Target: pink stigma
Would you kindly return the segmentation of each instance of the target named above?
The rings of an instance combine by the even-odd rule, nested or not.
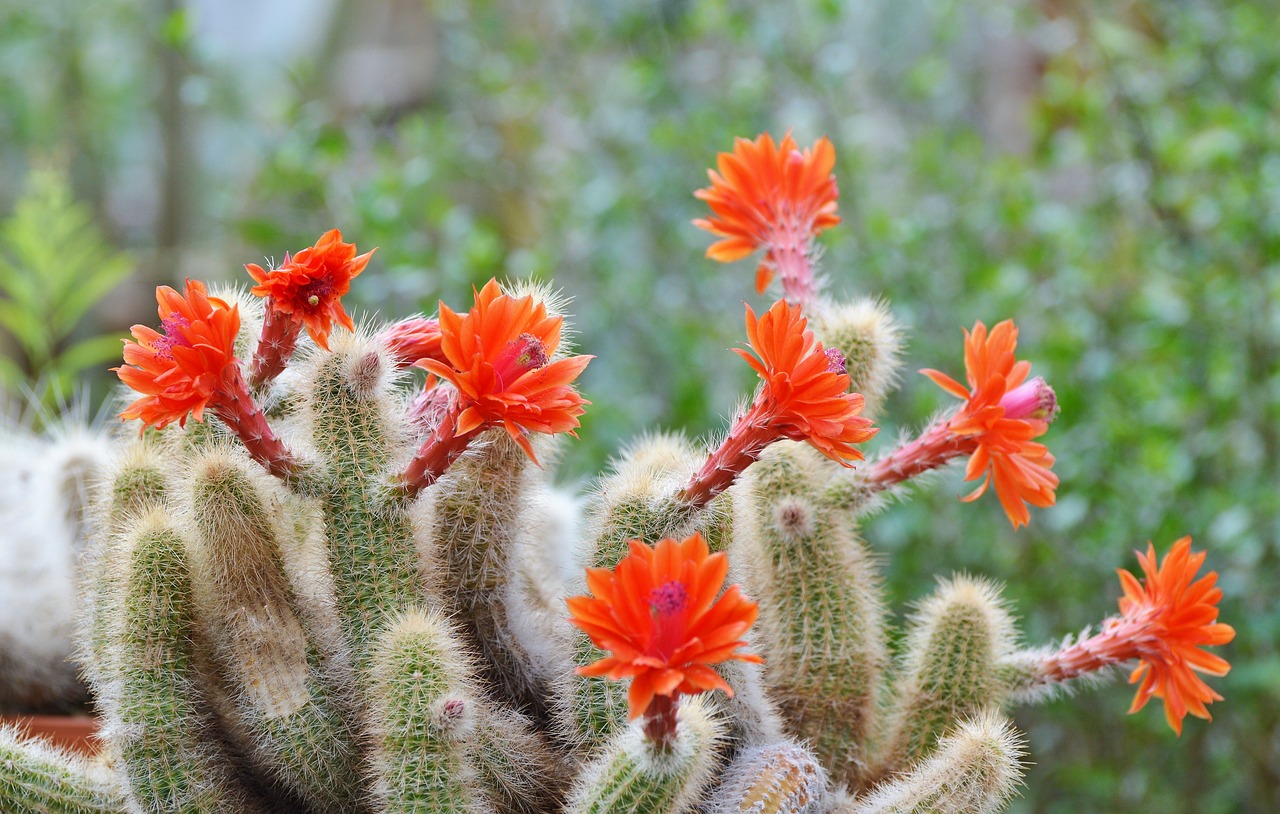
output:
[[[524,333],[508,343],[494,361],[493,366],[501,387],[505,388],[526,372],[543,368],[549,363],[550,359],[542,342],[531,333]]]
[[[839,348],[830,348],[825,350],[825,355],[828,361],[827,371],[842,374],[847,374],[847,369],[845,356]]]
[[[684,584],[678,581],[671,580],[651,590],[647,599],[653,613],[658,616],[670,616],[682,611],[688,606],[689,596]]]
[[[162,319],[161,325],[164,335],[156,339],[152,347],[156,359],[169,360],[173,358],[172,347],[192,347],[191,343],[183,333],[183,329],[190,327],[190,321],[177,312],[171,312],[169,317]]]

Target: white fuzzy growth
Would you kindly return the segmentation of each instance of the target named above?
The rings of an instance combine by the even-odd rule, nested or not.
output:
[[[937,625],[955,610],[966,609],[974,611],[983,619],[997,658],[1012,654],[1017,635],[1014,619],[1002,594],[1002,587],[997,581],[961,573],[948,578],[940,578],[935,592],[919,603],[910,618],[912,629],[907,651],[918,654],[929,640]]]
[[[706,809],[708,814],[812,814],[819,811],[826,797],[827,773],[812,753],[797,741],[789,740],[744,750],[733,759]]]
[[[831,814],[998,814],[1015,794],[1023,774],[1024,740],[1007,719],[995,712],[988,711],[962,723],[953,733],[941,739],[935,752],[897,778],[878,787],[866,798],[848,807],[833,809]]]
[[[860,298],[843,304],[820,300],[814,306],[810,327],[827,348],[839,348],[844,355],[853,390],[865,397],[864,416],[873,417],[900,380],[899,363],[904,342],[903,333],[884,301],[872,298]]]
[[[0,429],[0,499],[0,608],[5,609],[0,618],[0,707],[54,707],[83,701],[83,691],[68,660],[72,652],[73,619],[79,603],[75,589],[78,557],[90,534],[90,520],[86,509],[90,485],[106,465],[110,454],[106,433],[99,428],[66,425],[40,437],[13,426]]]

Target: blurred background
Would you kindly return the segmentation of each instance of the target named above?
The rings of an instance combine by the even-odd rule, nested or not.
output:
[[[726,352],[740,341],[743,300],[760,308],[750,261],[723,267],[701,256],[712,238],[688,223],[704,211],[691,194],[733,137],[791,130],[803,145],[828,134],[837,146],[843,224],[822,236],[828,291],[883,296],[910,332],[907,371],[929,366],[961,374],[961,326],[1017,318],[1021,352],[1057,389],[1063,412],[1046,437],[1062,480],[1057,504],[1015,535],[993,498],[964,507],[959,471],[870,522],[865,536],[883,556],[895,612],[902,615],[939,575],[962,569],[1004,580],[1030,643],[1049,643],[1115,612],[1117,566],[1137,568],[1131,549],[1192,534],[1221,575],[1223,619],[1238,629],[1212,724],[1192,720],[1176,739],[1156,707],[1125,717],[1132,689],[1120,681],[1017,714],[1034,762],[1015,812],[1280,811],[1280,153],[1280,6],[1267,0],[960,2],[925,0],[738,2],[683,0],[94,0],[0,1],[0,383],[13,398],[40,380],[49,404],[76,388],[107,399],[121,336],[133,322],[154,322],[153,286],[189,277],[246,282],[241,265],[304,248],[332,226],[377,256],[351,293],[359,310],[388,317],[469,304],[471,287],[492,276],[549,278],[570,297],[580,347],[597,356],[581,386],[593,404],[561,467],[565,483],[585,483],[619,444],[647,428],[721,429],[752,376]],[[917,428],[949,399],[913,372],[879,418],[882,444]]]

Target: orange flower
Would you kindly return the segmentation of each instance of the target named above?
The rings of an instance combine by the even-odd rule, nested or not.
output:
[[[756,272],[756,291],[762,294],[776,271],[781,273],[785,291],[790,299],[806,303],[814,294],[811,238],[841,221],[836,213],[838,190],[834,176],[835,150],[825,136],[801,153],[789,132],[777,145],[767,132],[753,141],[737,138],[732,153],[720,153],[717,158],[718,171],[708,170],[711,186],[694,192],[696,197],[707,202],[712,211],[711,217],[692,221],[697,226],[723,238],[707,249],[706,256],[724,263],[742,259],[763,246],[767,251]]]
[[[1231,667],[1225,660],[1199,648],[1226,644],[1234,638],[1234,628],[1216,622],[1222,591],[1216,587],[1217,571],[1211,571],[1196,581],[1196,574],[1205,560],[1206,552],[1191,553],[1191,537],[1184,537],[1177,541],[1158,568],[1153,546],[1149,543],[1146,556],[1136,551],[1145,576],[1141,583],[1128,571],[1117,569],[1124,595],[1118,602],[1125,623],[1142,627],[1144,636],[1134,636],[1137,657],[1142,661],[1129,677],[1129,683],[1141,682],[1130,709],[1130,714],[1142,708],[1152,696],[1163,699],[1166,718],[1176,733],[1181,734],[1182,721],[1188,713],[1207,720],[1211,719],[1204,704],[1223,699],[1197,676],[1196,672],[1217,676],[1225,675]]]
[[[595,645],[610,654],[589,665],[577,668],[578,675],[605,676],[615,680],[632,677],[629,693],[630,718],[634,719],[645,713],[658,695],[667,698],[719,688],[732,697],[734,691],[711,666],[731,659],[759,663],[761,657],[737,651],[746,644],[740,637],[757,618],[757,604],[745,598],[735,584],[717,599],[729,570],[725,553],[711,554],[704,539],[697,533],[685,540],[663,539],[654,548],[636,539],[630,542],[630,553],[613,569],[587,569],[587,583],[592,596],[569,597],[570,622],[585,631]]]
[[[920,371],[947,392],[967,401],[945,425],[947,433],[972,440],[974,446],[964,479],[970,481],[983,477],[983,483],[963,500],[977,500],[993,482],[1001,504],[1015,529],[1030,522],[1026,503],[1042,507],[1053,506],[1058,479],[1050,470],[1055,460],[1045,446],[1032,440],[1044,433],[1057,411],[1056,396],[1042,378],[1026,381],[1031,363],[1015,359],[1018,329],[1010,319],[997,324],[988,335],[986,326],[979,320],[971,333],[966,330],[965,353],[967,388],[939,371],[926,369]]]
[[[864,457],[853,444],[866,442],[877,433],[870,420],[860,416],[864,401],[862,395],[848,392],[851,384],[839,349],[825,349],[809,329],[799,307],[779,300],[758,320],[752,308],[747,307],[746,328],[752,354],[743,349],[733,349],[757,371],[764,383],[749,412],[768,423],[772,429],[793,440],[806,441],[828,457],[844,465]]]
[[[162,428],[175,421],[184,426],[189,413],[202,422],[204,409],[221,389],[227,376],[238,369],[233,345],[240,326],[238,308],[221,299],[210,297],[202,281],[187,280],[184,295],[167,286],[156,288],[163,334],[143,325],[134,325],[131,331],[135,341],[125,340],[123,355],[125,365],[115,369],[122,381],[143,396],[130,404],[119,416],[123,419],[141,418],[145,426]]]
[[[1129,678],[1129,683],[1141,682],[1129,712],[1141,710],[1152,696],[1163,699],[1166,718],[1173,731],[1181,735],[1183,720],[1188,713],[1204,719],[1211,719],[1205,704],[1223,699],[1195,674],[1225,675],[1231,667],[1225,660],[1200,648],[1226,644],[1234,638],[1234,628],[1216,621],[1222,593],[1216,586],[1217,572],[1211,571],[1197,580],[1196,575],[1206,558],[1206,552],[1192,553],[1190,536],[1179,539],[1157,568],[1154,548],[1149,542],[1146,554],[1136,552],[1145,574],[1141,582],[1128,571],[1117,569],[1124,595],[1119,601],[1121,616],[1106,620],[1100,633],[1044,658],[1037,668],[1038,683],[1063,682],[1134,658],[1140,662]]]
[[[853,444],[865,442],[878,432],[870,420],[859,415],[865,401],[860,394],[848,392],[851,383],[839,349],[825,349],[808,328],[800,308],[779,300],[759,319],[749,305],[746,309],[746,329],[751,350],[735,349],[756,371],[763,382],[748,410],[737,418],[726,439],[683,489],[682,500],[701,506],[726,489],[769,445],[784,438],[807,442],[831,459],[846,466],[864,456]]]
[[[355,244],[342,243],[341,231],[334,229],[325,233],[315,245],[286,258],[280,268],[266,270],[255,264],[247,264],[246,269],[259,284],[250,290],[254,295],[270,297],[269,306],[274,312],[291,315],[294,320],[302,323],[315,343],[328,351],[328,337],[334,322],[339,322],[350,330],[354,330],[354,323],[341,304],[340,298],[349,291],[351,280],[363,271],[374,251],[357,256]]]
[[[490,280],[476,296],[476,304],[467,315],[459,315],[440,302],[439,317],[441,352],[447,363],[428,358],[415,363],[457,387],[460,410],[455,431],[462,437],[482,428],[503,426],[532,459],[536,459],[527,437],[528,432],[573,434],[586,401],[570,386],[593,357],[582,355],[551,361],[560,341],[562,318],[547,315],[545,305],[528,296],[518,298],[503,294],[496,280]]]

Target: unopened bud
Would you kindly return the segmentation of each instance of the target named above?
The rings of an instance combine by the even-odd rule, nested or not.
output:
[[[1000,403],[1005,410],[1005,417],[1013,419],[1031,419],[1047,422],[1052,422],[1060,410],[1053,390],[1042,377],[1036,377],[1005,394]]]

